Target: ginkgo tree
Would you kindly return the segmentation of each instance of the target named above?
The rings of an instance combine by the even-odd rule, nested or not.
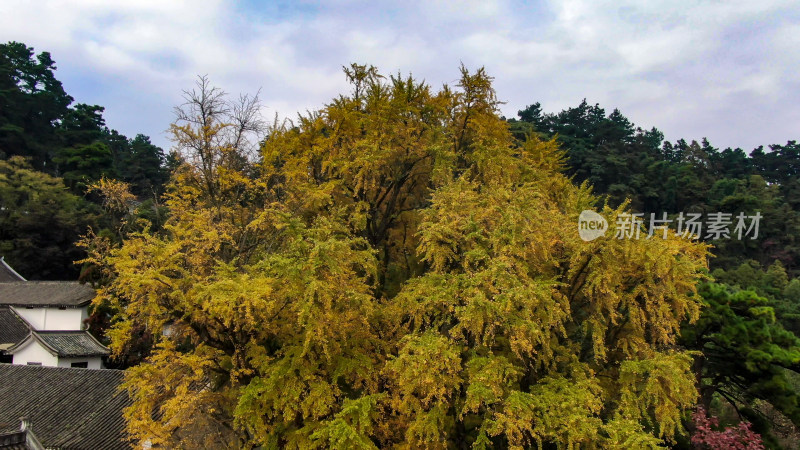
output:
[[[679,238],[581,240],[577,232],[578,213],[597,205],[588,185],[574,186],[562,172],[562,154],[555,142],[531,138],[518,146],[501,117],[491,79],[482,68],[472,73],[462,67],[459,84],[437,90],[411,77],[383,76],[375,68],[353,64],[344,70],[353,90],[293,122],[272,124],[263,136],[255,99],[245,97],[234,103],[203,79],[188,96],[172,129],[185,161],[174,173],[164,200],[170,214],[162,230],[131,232],[120,246],[90,239],[91,262],[106,272],[108,281],[96,299],[117,311],[109,336],[118,355],[143,327],[158,336],[149,359],[127,371],[125,384],[134,402],[125,412],[131,439],[174,448],[522,448],[549,445],[565,448],[654,448],[669,444],[682,431],[682,414],[694,406],[697,396],[690,355],[675,344],[680,322],[696,320],[701,306],[694,287],[706,271],[706,246]],[[601,209],[610,224],[627,209]]]

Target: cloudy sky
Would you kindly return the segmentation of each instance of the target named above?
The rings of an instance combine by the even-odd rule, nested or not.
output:
[[[130,136],[143,132],[163,147],[170,147],[165,131],[172,119],[172,107],[180,102],[181,89],[191,87],[195,75],[207,74],[214,84],[232,93],[261,91],[267,114],[294,117],[297,111],[317,108],[347,88],[340,66],[354,62],[374,64],[384,73],[409,72],[436,87],[456,82],[460,61],[472,69],[484,65],[492,76],[506,116],[538,100],[549,113],[577,104],[584,98],[611,111],[616,107],[639,126],[660,128],[669,140],[707,138],[717,147],[752,147],[800,138],[800,7],[795,0],[723,1],[652,1],[644,2],[580,0],[528,2],[479,1],[453,2],[418,1],[390,2],[336,0],[322,4],[307,2],[226,2],[210,0],[154,0],[111,2],[104,0],[37,1],[3,0],[0,4],[0,41],[21,41],[39,51],[50,51],[58,66],[57,76],[77,102],[104,105],[107,124]]]

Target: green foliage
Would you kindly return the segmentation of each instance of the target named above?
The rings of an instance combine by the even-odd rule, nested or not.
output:
[[[84,195],[86,186],[105,176],[115,177],[132,184],[132,192],[141,198],[150,198],[162,192],[162,187],[168,178],[163,151],[150,143],[149,138],[140,134],[131,140],[106,127],[102,114],[105,108],[97,105],[75,104],[55,76],[55,63],[47,51],[35,56],[34,50],[20,43],[0,44],[0,158],[6,159],[15,155],[27,157],[35,169],[63,178],[74,194]]]
[[[765,399],[796,424],[800,423],[800,399],[795,389],[788,381],[787,370],[796,371],[800,368],[800,340],[777,321],[769,300],[752,291],[740,290],[723,285],[710,283],[701,286],[699,292],[707,306],[696,324],[683,328],[682,341],[687,347],[703,352],[695,362],[694,369],[701,384],[700,389],[703,405],[707,410],[715,393],[719,394],[738,408],[752,403],[754,399]]]
[[[718,282],[744,290],[750,290],[770,300],[770,306],[774,309],[776,317],[783,327],[797,335],[800,334],[800,279],[794,279],[790,280],[786,271],[780,261],[776,261],[765,270],[755,261],[750,260],[737,267],[729,270],[716,269],[713,273],[714,277]]]
[[[119,174],[120,178],[131,184],[131,192],[139,198],[157,198],[162,191],[162,187],[168,180],[168,174],[164,169],[166,158],[161,148],[152,144],[147,136],[140,134],[128,141],[129,151],[122,154],[115,170]]]
[[[85,191],[90,184],[97,181],[106,176],[111,176],[112,155],[108,147],[103,143],[98,141],[87,145],[79,145],[62,149],[54,160],[62,170],[65,183],[75,191],[80,192]]]
[[[602,443],[597,433],[603,424],[598,416],[603,406],[601,398],[602,390],[596,380],[580,376],[576,378],[544,377],[528,392],[513,391],[504,400],[502,405],[488,422],[487,432],[491,435],[502,435],[506,437],[510,448],[530,448],[535,442],[540,449],[544,443],[556,443],[562,448],[570,448],[591,442]]]
[[[783,292],[783,295],[786,300],[796,303],[800,303],[800,279],[794,279],[790,282],[789,282]]]
[[[384,394],[376,394],[361,397],[355,400],[345,399],[340,410],[332,419],[322,423],[319,428],[311,436],[312,441],[321,448],[338,448],[373,449],[377,448],[370,438],[374,425],[380,418],[376,407],[385,396]]]
[[[81,253],[73,244],[89,225],[96,224],[100,212],[99,208],[68,192],[61,179],[36,171],[21,157],[16,156],[5,161],[0,159],[0,252],[13,267],[28,279],[76,279],[77,271],[71,263],[81,257]]]
[[[0,158],[8,158],[14,155],[33,158],[34,169],[42,170],[52,158],[54,149],[59,146],[59,139],[56,131],[57,121],[65,115],[72,98],[68,96],[54,74],[55,64],[49,53],[45,52],[35,55],[33,49],[17,42],[10,42],[6,44],[0,44]]]

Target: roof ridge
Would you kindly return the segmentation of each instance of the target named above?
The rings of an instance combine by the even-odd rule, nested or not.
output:
[[[0,262],[3,266],[4,267],[14,275],[19,278],[20,278],[20,281],[27,281],[24,277],[15,270],[4,260],[4,256],[0,256]]]
[[[18,364],[14,364],[0,363],[0,367],[7,367],[13,370],[19,369],[20,370],[65,370],[67,371],[82,370],[94,372],[102,372],[111,373],[115,372],[124,374],[125,370],[117,369],[111,369],[105,368],[97,369],[75,368],[71,367],[51,366],[25,365]]]
[[[36,333],[41,334],[45,333],[48,334],[78,334],[89,333],[89,331],[87,330],[32,330]]]

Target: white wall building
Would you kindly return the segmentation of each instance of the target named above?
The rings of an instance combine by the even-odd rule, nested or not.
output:
[[[84,330],[84,322],[88,316],[88,307],[96,292],[89,286],[75,282],[31,281],[14,281],[12,282],[0,282],[0,307],[9,308],[0,319],[6,322],[13,323],[8,313],[12,313],[30,330],[23,338],[13,343],[0,343],[6,359],[11,354],[13,364],[92,368],[98,369],[103,367],[103,357],[109,354],[109,350]],[[0,339],[5,334],[12,333],[0,333]],[[15,340],[20,339],[17,332]]]
[[[7,350],[13,357],[13,364],[28,365],[39,365],[55,367],[65,367],[99,369],[103,368],[102,358],[109,353],[107,348],[85,331],[33,331],[26,339]]]

